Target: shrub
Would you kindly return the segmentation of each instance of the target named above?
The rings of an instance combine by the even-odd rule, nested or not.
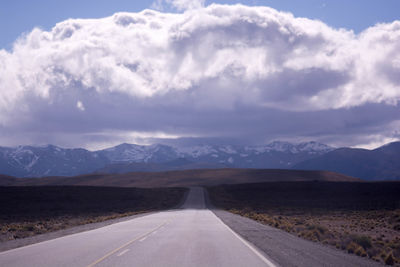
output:
[[[312,224],[313,225],[308,225],[307,228],[309,230],[316,230],[320,232],[322,234],[324,234],[327,230],[328,229],[320,225],[316,225]]]
[[[392,252],[390,252],[386,257],[384,260],[386,265],[393,265],[395,261],[394,257]]]
[[[356,236],[358,235],[354,236],[353,235],[352,239],[354,242],[361,246],[365,249],[371,248],[372,247],[372,243],[370,237],[366,236]]]
[[[347,246],[346,249],[348,252],[349,253],[355,253],[355,252],[360,246],[354,242],[350,242]]]
[[[359,256],[366,257],[367,255],[367,254],[363,247],[359,246],[355,251],[354,253]]]
[[[295,220],[295,225],[300,225],[304,224],[304,220],[296,219]]]
[[[30,225],[25,225],[27,226],[24,226],[22,230],[27,231],[33,231],[35,229],[34,226]]]

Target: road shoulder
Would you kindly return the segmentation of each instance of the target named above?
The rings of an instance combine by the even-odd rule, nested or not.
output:
[[[207,207],[228,226],[239,235],[262,251],[272,260],[282,266],[367,266],[383,266],[383,265],[368,259],[345,253],[343,251],[336,249],[317,243],[305,240],[286,232],[257,222],[248,218],[215,208],[210,202],[206,193],[206,199]]]

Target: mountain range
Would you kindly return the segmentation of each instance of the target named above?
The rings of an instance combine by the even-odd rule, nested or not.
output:
[[[81,148],[71,149],[61,148],[53,145],[39,146],[0,147],[0,174],[22,177],[65,176],[72,176],[96,172],[101,173],[118,173],[140,171],[160,171],[190,169],[219,168],[272,168],[287,169],[295,164],[324,154],[335,149],[326,145],[315,142],[311,142],[296,144],[276,141],[266,145],[254,146],[222,145],[213,145],[207,144],[188,146],[175,146],[159,144],[150,145],[122,144],[104,150],[90,151]]]
[[[0,147],[0,174],[21,177],[70,176],[92,173],[109,173],[146,172],[199,169],[238,168],[320,170],[325,170],[342,173],[351,176],[371,180],[400,179],[400,142],[391,143],[373,150],[349,148],[335,148],[316,142],[306,142],[295,144],[287,142],[276,141],[269,144],[256,146],[203,144],[180,146],[157,144],[151,145],[121,144],[114,147],[96,151],[89,151],[81,148],[71,149],[61,148],[53,145],[37,146]]]
[[[400,179],[400,142],[393,142],[372,150],[351,148],[340,148],[315,158],[309,159],[296,164],[291,168],[302,170],[322,170],[333,171],[367,180],[389,180]]]

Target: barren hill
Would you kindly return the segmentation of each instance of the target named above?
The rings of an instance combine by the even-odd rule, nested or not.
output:
[[[352,177],[332,172],[322,171],[281,170],[277,169],[201,169],[199,170],[167,171],[168,172],[137,172],[122,174],[94,174],[71,177],[55,177],[33,178],[20,178],[0,177],[0,185],[34,185],[76,185],[99,186],[134,187],[168,187],[207,186],[223,184],[254,183],[261,182],[284,181],[361,181]]]

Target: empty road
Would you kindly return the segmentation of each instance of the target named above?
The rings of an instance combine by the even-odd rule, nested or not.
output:
[[[379,266],[379,264],[347,253],[301,239],[282,231],[224,211],[214,210],[218,217],[205,206],[204,191],[200,188],[192,188],[182,209],[156,213],[103,227],[7,251],[0,253],[0,266],[120,266],[254,266],[344,266]],[[259,247],[262,251],[250,244],[228,227],[222,220]]]
[[[204,194],[202,188],[192,188],[182,209],[157,213],[93,230],[71,235],[0,253],[0,266],[136,266],[275,266],[264,255],[237,235],[209,210],[205,208]]]

